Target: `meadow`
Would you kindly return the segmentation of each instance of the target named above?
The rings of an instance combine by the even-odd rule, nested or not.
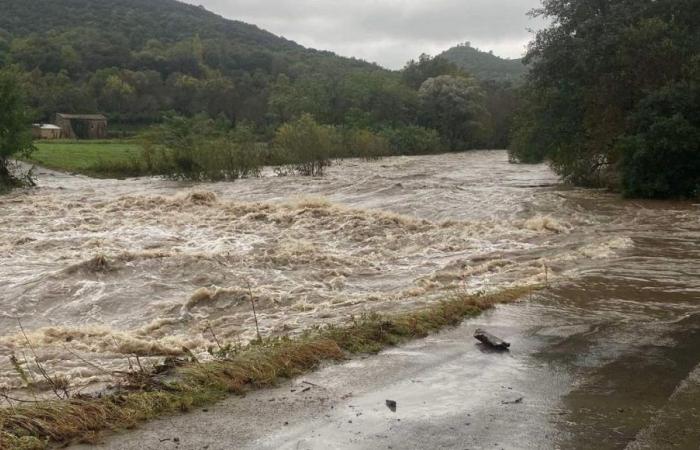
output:
[[[95,177],[106,178],[122,178],[142,175],[146,173],[141,161],[141,146],[136,142],[124,140],[75,141],[66,140],[40,141],[35,142],[36,149],[31,155],[28,161],[47,168],[72,173],[78,173]]]

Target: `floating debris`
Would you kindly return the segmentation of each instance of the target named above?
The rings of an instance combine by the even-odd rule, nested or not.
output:
[[[481,329],[477,329],[474,334],[475,338],[484,344],[492,348],[505,351],[509,349],[510,343],[503,340]]]

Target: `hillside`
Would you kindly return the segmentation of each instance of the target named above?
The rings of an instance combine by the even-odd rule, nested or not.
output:
[[[118,37],[118,44],[127,43],[131,50],[138,50],[146,45],[150,39],[166,43],[174,43],[197,36],[203,40],[227,40],[236,45],[246,47],[250,50],[296,52],[301,55],[312,56],[324,55],[334,57],[332,53],[307,49],[291,41],[263,30],[254,25],[224,18],[201,7],[170,0],[32,0],[32,8],[28,8],[25,0],[0,0],[0,9],[4,12],[0,17],[0,36],[24,37],[34,34],[53,36],[74,32],[78,29],[89,33],[81,37],[85,40],[94,32],[102,36]],[[353,65],[369,65],[353,59],[337,58]]]
[[[248,24],[223,18],[202,8],[170,0],[32,0],[30,8],[25,0],[0,0],[0,65],[14,64],[26,71],[37,119],[47,119],[57,111],[103,112],[125,122],[145,122],[156,120],[166,111],[172,110],[185,114],[203,112],[262,123],[267,112],[267,97],[270,86],[282,73],[292,79],[303,77],[328,77],[357,70],[371,72],[384,70],[361,60],[338,57],[332,53],[309,49]]]
[[[202,39],[221,38],[233,39],[241,43],[269,48],[288,49],[295,48],[294,44],[250,25],[241,22],[226,20],[202,8],[168,0],[58,0],[32,0],[32,8],[27,7],[26,1],[18,0],[0,0],[3,14],[0,18],[0,27],[14,36],[26,36],[34,33],[45,34],[63,33],[78,27],[112,33],[118,33],[129,40],[132,48],[138,48],[150,39],[174,42],[199,34]]]
[[[475,48],[471,47],[469,42],[452,48],[439,55],[472,74],[479,79],[483,81],[507,81],[517,83],[521,82],[528,70],[521,59],[505,59],[497,56],[490,52],[485,52]]]
[[[249,24],[224,18],[203,8],[171,0],[32,0],[32,7],[27,7],[27,0],[0,0],[0,67],[11,66],[19,69],[35,122],[51,122],[56,113],[100,113],[107,116],[112,138],[134,134],[172,114],[188,117],[201,115],[216,119],[221,126],[249,124],[260,139],[268,140],[280,126],[308,113],[321,124],[388,132],[405,153],[410,148],[435,147],[433,137],[436,129],[444,128],[444,121],[434,119],[435,109],[429,109],[419,93],[421,86],[427,79],[462,71],[441,59],[420,59],[402,72],[394,72],[357,59],[340,57],[330,52],[309,49]],[[453,139],[454,130],[442,130],[442,143],[450,141],[450,147],[504,146],[512,103],[509,88],[483,83],[485,95],[473,113],[483,124],[484,133],[466,133],[466,125],[460,132],[460,140]],[[472,116],[459,119],[471,124]],[[460,110],[449,105],[450,112]]]

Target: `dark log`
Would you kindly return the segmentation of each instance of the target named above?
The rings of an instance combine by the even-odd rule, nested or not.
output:
[[[474,337],[485,345],[500,350],[508,350],[511,344],[481,329],[477,329],[474,334]]]

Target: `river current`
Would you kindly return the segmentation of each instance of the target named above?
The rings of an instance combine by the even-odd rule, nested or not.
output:
[[[539,355],[553,364],[561,358],[582,358],[575,364],[582,370],[639,357],[639,350],[661,347],[685,360],[672,364],[667,389],[671,393],[697,369],[700,319],[700,206],[691,203],[624,200],[606,191],[578,189],[562,185],[545,165],[509,165],[505,151],[481,151],[461,154],[387,158],[374,162],[348,160],[335,163],[323,178],[265,176],[231,183],[193,184],[156,179],[101,180],[39,170],[38,187],[0,196],[0,387],[19,389],[23,383],[8,358],[12,355],[31,373],[35,357],[49,373],[66,377],[77,390],[111,382],[109,371],[126,369],[137,354],[145,363],[188,349],[203,359],[214,342],[244,342],[256,336],[250,296],[255,300],[262,335],[291,335],[315,324],[347,321],[350,316],[372,311],[391,312],[419,308],[458,290],[476,291],[547,282],[551,286],[536,328],[542,336],[568,336],[558,352]],[[595,329],[600,341],[576,339]],[[535,321],[530,310],[512,321]],[[608,370],[633,371],[635,361]]]

